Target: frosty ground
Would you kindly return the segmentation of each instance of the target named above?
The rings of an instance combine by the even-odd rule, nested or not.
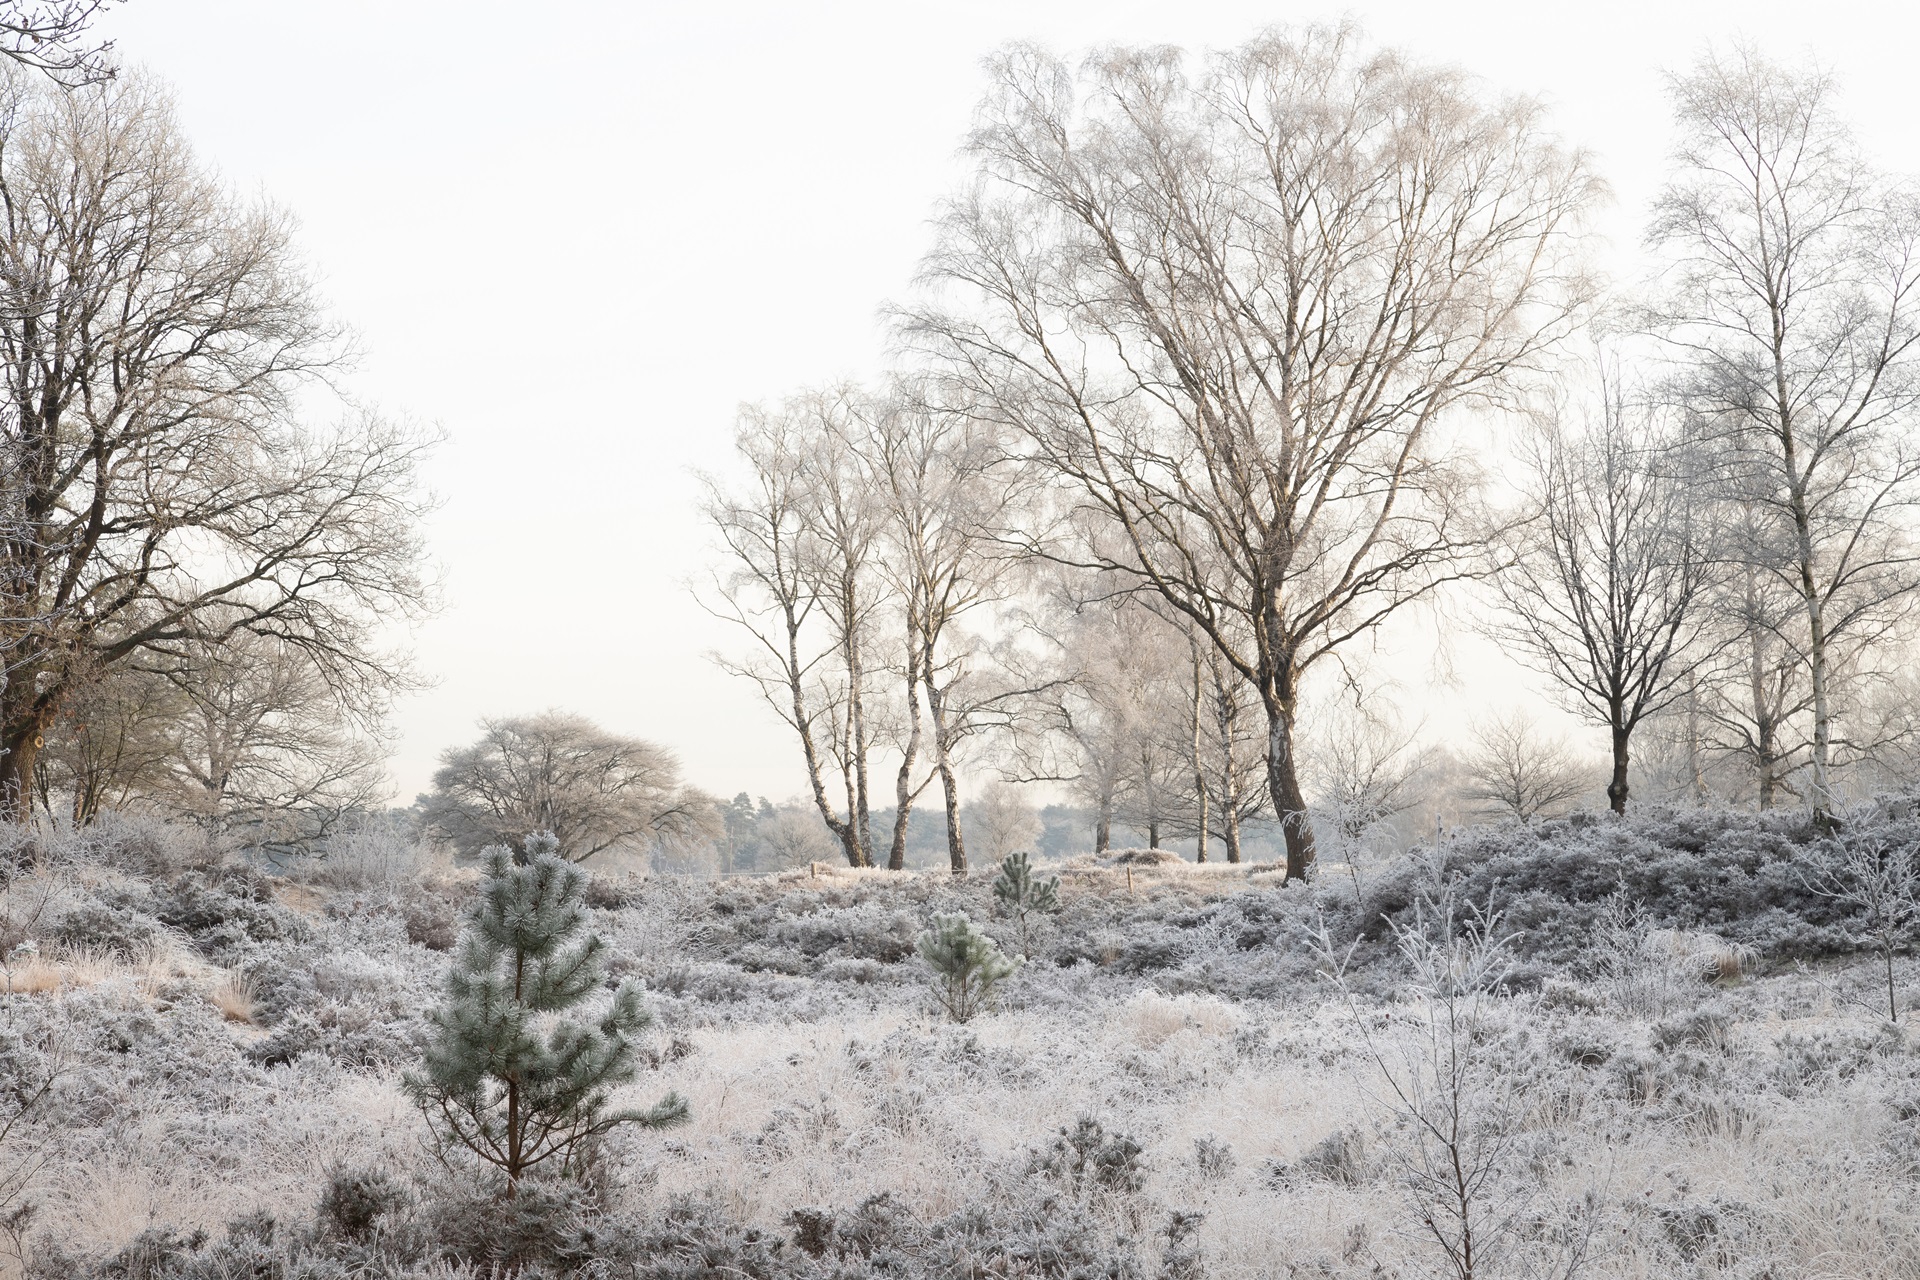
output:
[[[600,876],[592,889],[597,928],[613,943],[613,977],[642,979],[657,1020],[636,1103],[676,1088],[693,1108],[685,1127],[611,1138],[586,1182],[537,1184],[507,1204],[475,1169],[442,1166],[397,1081],[418,1053],[473,877],[380,830],[281,875],[205,847],[176,829],[125,819],[20,846],[4,897],[7,953],[0,1058],[8,1087],[1,1188],[16,1265],[42,1277],[867,1276],[1920,1276],[1920,1055],[1851,908],[1808,888],[1849,841],[1920,841],[1910,823],[1862,824],[1832,839],[1796,816],[1685,811],[1620,821],[1587,818],[1469,832],[1405,857],[1323,868],[1313,886],[1283,886],[1272,869],[1085,858],[1062,866],[1061,900],[994,1010],[958,1026],[936,1015],[914,939],[936,912],[964,911],[1019,949],[982,876],[833,871],[725,881]],[[1461,976],[1477,944],[1500,962],[1483,991]],[[1450,1208],[1435,1156],[1467,1164]],[[1903,950],[1894,968],[1901,1006],[1920,979]],[[1473,921],[1490,906],[1500,917],[1481,944]],[[1436,1148],[1436,1116],[1461,1136]]]

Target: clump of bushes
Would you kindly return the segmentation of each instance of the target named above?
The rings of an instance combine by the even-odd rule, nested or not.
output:
[[[1439,876],[1465,901],[1497,903],[1520,958],[1577,968],[1609,911],[1628,906],[1652,929],[1708,932],[1773,963],[1852,953],[1861,947],[1852,906],[1810,887],[1844,861],[1851,846],[1864,842],[1903,846],[1920,843],[1920,822],[1866,821],[1829,836],[1798,811],[1751,812],[1717,809],[1656,811],[1597,822],[1579,816],[1527,826],[1476,828],[1449,839],[1430,859],[1410,859],[1372,884],[1349,924],[1361,939],[1385,939]]]

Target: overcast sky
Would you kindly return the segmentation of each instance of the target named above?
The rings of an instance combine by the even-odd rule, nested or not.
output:
[[[731,639],[701,615],[686,588],[708,557],[690,471],[726,468],[736,406],[878,367],[880,303],[907,292],[934,203],[961,175],[954,153],[980,89],[979,58],[1009,40],[1033,40],[1067,53],[1114,41],[1221,47],[1275,22],[1356,17],[1377,41],[1474,72],[1495,89],[1545,97],[1564,136],[1592,150],[1619,196],[1609,220],[1621,273],[1631,272],[1638,224],[1664,169],[1668,132],[1661,72],[1689,64],[1710,41],[1746,37],[1777,57],[1814,57],[1841,76],[1850,112],[1883,165],[1920,170],[1912,123],[1916,22],[1890,3],[1381,3],[1315,8],[1220,2],[836,3],[480,3],[475,0],[129,0],[104,23],[125,60],[169,80],[202,159],[242,189],[263,191],[299,215],[305,251],[364,349],[355,394],[448,432],[430,473],[444,504],[428,525],[433,554],[446,571],[446,610],[414,637],[420,665],[440,683],[401,706],[395,778],[403,804],[426,785],[439,750],[471,737],[477,717],[559,707],[678,749],[692,781],[718,793],[795,794],[803,780],[779,725],[703,656]],[[1411,694],[1440,725],[1513,697],[1514,679],[1483,655],[1470,655],[1454,688]]]

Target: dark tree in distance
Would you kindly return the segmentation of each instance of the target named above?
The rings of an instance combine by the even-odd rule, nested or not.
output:
[[[1705,604],[1719,571],[1710,478],[1696,451],[1661,426],[1653,409],[1630,404],[1616,368],[1602,373],[1599,416],[1581,432],[1553,422],[1523,451],[1521,474],[1527,508],[1496,546],[1499,563],[1492,580],[1506,611],[1488,630],[1551,680],[1574,709],[1608,729],[1612,766],[1606,793],[1613,813],[1626,812],[1632,734],[1643,722],[1679,699],[1724,646],[1712,642]]]

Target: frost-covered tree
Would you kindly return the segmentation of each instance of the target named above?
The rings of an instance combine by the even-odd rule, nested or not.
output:
[[[963,807],[967,840],[996,863],[1001,863],[1011,854],[1032,848],[1044,831],[1038,812],[1017,787],[1002,781],[994,781],[982,787],[977,797]]]
[[[555,1158],[571,1173],[586,1145],[624,1123],[663,1128],[686,1120],[687,1104],[673,1092],[648,1109],[608,1109],[612,1091],[636,1077],[634,1039],[651,1023],[636,986],[623,983],[598,1021],[589,1025],[558,1017],[586,1002],[601,985],[605,940],[586,931],[585,872],[558,858],[556,838],[542,832],[526,839],[523,859],[501,845],[487,851],[487,877],[463,931],[442,1004],[431,1013],[432,1038],[419,1071],[406,1074],[404,1087],[432,1124],[442,1157],[463,1150],[504,1173],[508,1197],[531,1169]]]
[[[536,831],[556,836],[559,855],[575,863],[610,849],[639,846],[661,837],[723,837],[713,799],[681,783],[679,762],[670,751],[653,743],[609,733],[581,717],[550,710],[539,715],[482,720],[483,737],[471,746],[446,750],[426,804],[426,819],[467,856],[499,843],[517,844]]]
[[[1006,957],[991,937],[976,928],[966,914],[936,914],[929,929],[916,938],[917,950],[932,970],[935,1000],[953,1021],[963,1023],[992,1005],[998,986],[1018,968],[1018,962]]]
[[[1585,774],[1562,741],[1543,739],[1529,720],[1518,714],[1493,720],[1473,731],[1474,751],[1466,758],[1467,798],[1480,803],[1484,811],[1494,816],[1509,816],[1525,822],[1562,813],[1588,789]]]
[[[1602,188],[1584,156],[1561,146],[1531,102],[1491,99],[1464,75],[1373,48],[1348,27],[1276,29],[1201,62],[1169,47],[1107,48],[1076,66],[1026,45],[990,60],[991,87],[967,143],[980,180],[945,208],[925,277],[941,291],[902,320],[903,336],[965,387],[971,417],[1001,425],[1052,486],[1060,517],[1033,539],[1035,552],[1100,573],[1110,593],[1147,592],[1195,628],[1257,694],[1267,729],[1268,792],[1287,841],[1287,880],[1306,878],[1314,855],[1295,759],[1301,683],[1462,572],[1479,544],[1470,514],[1476,469],[1454,441],[1454,420],[1505,395],[1577,321],[1589,290],[1575,231]]]
[[[1030,926],[1032,916],[1056,913],[1060,908],[1058,893],[1060,881],[1059,876],[1035,877],[1027,852],[1021,851],[1009,855],[1003,860],[993,886],[993,893],[1001,908],[1016,921],[1020,936],[1022,958],[1030,958]]]
[[[27,820],[45,739],[84,684],[118,667],[147,665],[191,637],[221,646],[248,632],[295,650],[348,705],[381,700],[407,664],[385,644],[394,623],[421,616],[433,603],[416,522],[428,502],[416,479],[425,441],[373,415],[355,414],[337,428],[311,426],[304,411],[347,349],[338,326],[321,310],[282,210],[236,197],[192,155],[165,89],[142,76],[63,92],[24,75],[0,76],[0,365],[0,776],[0,818]],[[0,6],[0,59],[20,38]]]
[[[1912,426],[1920,405],[1920,231],[1914,186],[1876,173],[1839,114],[1835,81],[1824,71],[1775,64],[1747,47],[1707,56],[1670,86],[1680,135],[1675,177],[1657,202],[1649,240],[1666,254],[1670,289],[1653,316],[1683,365],[1683,401],[1719,454],[1731,498],[1754,516],[1754,541],[1735,554],[1777,585],[1797,606],[1781,620],[1779,636],[1803,661],[1810,713],[1804,796],[1823,819],[1836,804],[1834,774],[1852,743],[1842,701],[1848,668],[1912,618],[1920,595],[1920,547],[1911,532],[1920,503],[1920,455]]]
[[[1497,543],[1494,583],[1504,610],[1487,628],[1511,653],[1546,676],[1567,709],[1608,731],[1611,757],[1607,795],[1613,813],[1627,811],[1632,737],[1646,720],[1680,699],[1727,646],[1709,630],[1704,603],[1720,571],[1712,504],[1700,501],[1705,474],[1688,443],[1652,410],[1631,403],[1617,369],[1603,360],[1598,412],[1581,428],[1553,420],[1522,452],[1520,518]]]
[[[1894,961],[1897,953],[1911,945],[1920,926],[1920,851],[1902,841],[1869,838],[1847,846],[1823,873],[1807,880],[1808,888],[1818,895],[1834,900],[1853,912],[1855,937],[1878,953],[1884,971],[1887,1020],[1898,1024],[1900,1011]]]

